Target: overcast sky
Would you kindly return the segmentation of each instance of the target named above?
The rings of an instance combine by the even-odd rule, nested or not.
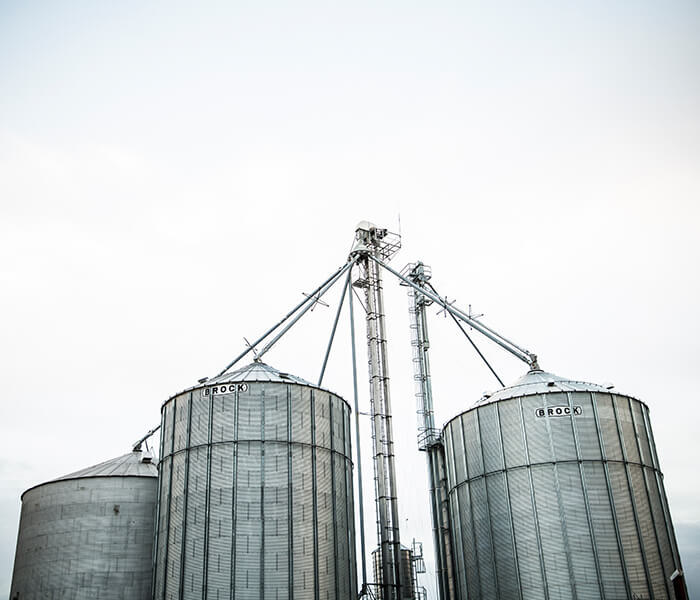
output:
[[[127,452],[132,442],[158,422],[161,402],[202,377],[214,375],[242,348],[345,261],[357,222],[366,219],[402,233],[404,246],[393,266],[421,259],[433,267],[435,287],[538,356],[544,369],[583,381],[608,382],[648,403],[685,568],[695,579],[690,595],[700,594],[700,546],[698,405],[700,340],[698,261],[700,257],[700,6],[691,0],[647,1],[356,2],[0,2],[0,374],[3,390],[0,419],[0,599],[9,591],[22,491],[35,484]],[[417,453],[406,291],[387,280],[386,296],[403,540],[422,539],[433,565],[424,455]],[[449,320],[431,317],[433,381],[438,422],[446,421],[498,385]],[[319,307],[265,359],[274,366],[314,381],[318,376],[334,309]],[[325,384],[351,401],[347,318],[343,319]],[[524,373],[524,364],[481,341],[502,378],[510,382]],[[365,359],[360,355],[362,405],[367,406]],[[368,510],[368,547],[374,547],[373,511]],[[371,473],[369,441],[365,435],[365,473]]]

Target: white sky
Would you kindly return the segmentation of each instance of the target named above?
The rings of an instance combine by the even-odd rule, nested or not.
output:
[[[687,572],[700,572],[699,435],[700,284],[697,269],[700,254],[700,9],[696,2],[455,2],[251,3],[119,2],[23,3],[0,0],[0,373],[4,394],[0,416],[0,599],[9,589],[22,491],[35,484],[128,451],[130,443],[158,422],[160,403],[179,390],[217,372],[252,338],[261,333],[345,260],[357,221],[368,219],[397,231],[399,214],[404,245],[393,266],[420,259],[432,266],[436,288],[485,315],[484,321],[538,354],[544,369],[572,378],[615,383],[619,391],[640,397],[649,405],[673,515]],[[391,368],[404,540],[422,539],[433,562],[423,456],[416,449],[406,290],[386,281]],[[434,389],[440,423],[468,407],[496,383],[451,323],[438,316],[431,320]],[[274,366],[314,381],[320,367],[334,309],[317,308],[267,360]],[[347,324],[344,318],[326,384],[350,401]],[[481,342],[504,379],[511,382],[525,371],[520,362]],[[366,527],[370,550],[375,540],[372,522]],[[364,473],[371,474],[370,453],[365,451]],[[366,408],[366,375],[359,361]]]

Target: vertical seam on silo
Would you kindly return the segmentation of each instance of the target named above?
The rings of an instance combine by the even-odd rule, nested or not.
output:
[[[239,441],[238,437],[239,423],[239,399],[240,391],[237,385],[234,394],[233,420],[232,469],[233,480],[232,485],[231,512],[232,523],[231,534],[231,541],[230,600],[235,600],[236,594],[236,568],[237,542],[236,537],[237,515],[238,483],[238,461]]]
[[[494,583],[496,590],[496,597],[500,597],[500,591],[498,571],[498,566],[495,554],[495,542],[493,530],[493,525],[490,508],[490,504],[488,482],[486,475],[486,469],[481,428],[480,409],[474,411],[477,421],[477,432],[480,452],[483,472],[484,489],[485,493],[487,519],[489,526],[489,533],[491,545],[490,557],[494,574]]]
[[[681,569],[680,555],[678,551],[675,537],[675,533],[673,529],[670,515],[670,511],[666,494],[662,479],[663,478],[660,472],[656,472],[656,476],[657,484],[661,492],[660,496],[667,524],[671,531],[671,539],[672,549],[674,552],[674,560],[676,568],[680,571]]]
[[[157,561],[160,533],[160,521],[161,505],[163,482],[161,466],[164,454],[165,435],[160,435],[159,452],[158,475],[157,498],[155,508],[154,535],[153,541],[152,564],[151,589],[151,597],[155,599],[156,595],[157,571]],[[165,417],[161,416],[161,433],[163,433]],[[161,411],[162,415],[166,410],[162,406]]]
[[[452,525],[452,509],[449,501],[448,492],[447,455],[444,442],[442,440],[438,449],[439,462],[436,466],[437,474],[440,487],[440,503],[438,507],[440,512],[440,517],[442,525],[441,534],[444,544],[445,559],[444,564],[446,569],[444,574],[445,584],[445,600],[455,600],[455,581],[456,561],[454,549],[454,528]]]
[[[521,396],[518,401],[520,416],[521,431],[523,438],[524,447],[527,463],[527,470],[533,514],[535,525],[535,533],[537,545],[545,599],[549,600],[549,591],[544,562],[542,543],[540,532],[539,519],[534,491],[534,485],[532,477],[532,469],[527,434],[525,427],[524,413]]]
[[[350,542],[348,512],[349,505],[347,485],[347,479],[346,472],[347,468],[346,449],[345,415],[343,410],[343,403],[340,401],[339,405],[341,412],[339,420],[339,435],[342,431],[342,459],[341,463],[343,470],[343,481],[342,481],[345,506],[345,519],[346,529],[340,543],[348,544],[347,564],[347,568],[342,571],[337,570],[336,577],[340,578],[342,572],[343,580],[343,588],[348,595],[351,596],[351,586],[349,585],[350,561]],[[340,568],[340,561],[336,567]],[[348,574],[346,583],[346,573]],[[339,595],[337,600],[341,600]]]
[[[658,553],[662,576],[664,575],[663,557],[657,531],[656,523],[651,505],[651,501],[644,460],[637,432],[637,423],[632,406],[632,399],[628,397],[631,418],[635,435],[635,440],[640,459],[640,466],[649,513],[653,528],[655,542]],[[664,576],[664,586],[668,594],[669,591],[666,579]],[[640,535],[640,544],[643,548],[643,541]],[[650,578],[649,585],[652,583]]]
[[[260,590],[260,600],[265,600],[264,594],[265,588],[265,515],[264,507],[265,505],[265,497],[264,493],[265,489],[265,384],[261,383],[261,390],[260,410],[261,414],[260,433],[260,512],[261,527],[260,554],[259,558],[260,564],[259,582]]]
[[[654,467],[654,474],[664,515],[667,533],[673,556],[674,565],[680,570],[681,566],[680,557],[677,546],[666,495],[661,471],[652,430],[648,413],[643,410],[643,414],[645,422],[645,427],[650,444],[650,450]]]
[[[628,489],[634,522],[643,566],[649,597],[653,599],[653,592],[651,586],[650,576],[640,527],[638,513],[630,476],[628,455],[621,428],[621,424],[615,398],[613,398],[612,402],[623,459],[623,463]],[[631,415],[631,407],[629,407],[629,399],[627,399],[628,406]],[[620,396],[615,397],[620,398]]]
[[[172,422],[169,459],[170,464],[168,490],[168,506],[166,532],[164,565],[163,566],[163,587],[162,598],[165,600],[167,585],[167,579],[170,542],[169,536],[170,530],[170,523],[172,511],[172,488],[173,470],[174,450],[175,428],[175,423],[177,415],[177,397],[173,401],[173,408],[174,412]]]
[[[566,521],[558,472],[558,458],[555,450],[551,424],[548,417],[545,417],[545,424],[550,448],[555,489],[559,514],[560,528],[563,540],[568,571],[569,571],[569,581],[571,590],[574,600],[577,599],[576,585],[571,558],[571,554],[568,536],[568,529]],[[548,406],[548,394],[542,394],[542,399],[545,406]],[[573,422],[572,425],[572,436],[573,434]],[[567,401],[569,400],[567,394]]]
[[[351,441],[352,443],[352,434],[350,422],[350,409],[348,404],[343,416],[344,450],[345,455],[343,461],[346,509],[346,523],[347,529],[345,537],[349,547],[348,554],[348,569],[347,578],[348,582],[347,589],[350,597],[354,598],[357,593],[356,585],[357,581],[352,576],[353,573],[357,574],[355,539],[354,500],[354,486]]]
[[[592,521],[592,517],[588,495],[588,491],[583,464],[583,457],[581,452],[578,431],[578,427],[572,410],[572,426],[577,457],[578,459],[578,469],[581,482],[583,496],[587,520],[593,551],[599,590],[603,599],[605,595],[602,580],[602,574],[599,559],[599,553]],[[569,400],[569,405],[573,407],[572,397],[570,392],[566,392]],[[592,405],[593,403],[590,393],[589,397]]]
[[[319,558],[318,553],[318,501],[317,497],[318,491],[316,465],[317,454],[316,437],[316,423],[315,400],[314,390],[309,390],[310,400],[310,418],[311,432],[312,484],[312,525],[313,557],[314,599],[319,600],[319,567],[318,562]]]
[[[329,407],[330,445],[331,449],[330,453],[331,485],[331,495],[333,538],[333,554],[335,593],[335,600],[339,600],[338,553],[338,540],[337,531],[336,508],[336,483],[335,479],[334,426],[333,419],[334,415],[333,406],[333,399],[329,393],[328,397]]]
[[[466,441],[464,421],[464,415],[460,415],[460,434],[462,438],[462,446],[464,450],[465,460],[465,473],[466,481],[465,485],[469,498],[469,515],[471,535],[471,543],[475,558],[475,562],[478,575],[478,582],[480,593],[483,597],[483,589],[479,557],[478,543],[476,537],[476,529],[474,517],[474,506],[472,491],[470,483]],[[483,456],[482,458],[482,471],[483,469]],[[478,432],[478,423],[477,430]],[[465,578],[466,579],[466,571]]]
[[[505,486],[506,502],[508,512],[509,526],[511,537],[511,542],[513,551],[514,563],[518,585],[518,597],[522,600],[522,591],[518,555],[515,540],[510,492],[506,464],[505,449],[500,414],[500,403],[495,403],[499,440],[502,454],[503,468],[503,477]]]
[[[610,506],[612,514],[612,520],[616,536],[625,586],[628,597],[632,595],[630,582],[625,559],[622,538],[619,528],[617,511],[610,478],[606,447],[604,442],[602,429],[597,408],[597,396],[594,391],[591,395],[594,415],[603,465]],[[614,406],[612,400],[612,396],[610,396],[611,406]]]
[[[445,531],[449,536],[449,528],[445,526],[443,517],[442,494],[439,473],[439,455],[441,448],[444,453],[442,442],[427,447],[428,459],[427,463],[431,487],[430,500],[434,531],[434,539],[436,554],[438,561],[438,583],[441,594],[440,598],[447,599],[447,560],[445,542]]]
[[[212,446],[212,436],[214,405],[214,394],[209,394],[209,413],[207,439],[207,456],[206,479],[205,504],[204,527],[203,554],[202,599],[206,600],[208,596],[208,575],[209,553],[209,532],[211,524],[210,522],[211,482]]]
[[[178,593],[180,600],[183,600],[186,550],[187,513],[189,490],[189,467],[191,448],[191,436],[192,426],[191,422],[192,416],[193,394],[191,391],[189,395],[187,426],[187,435],[185,455],[185,464],[183,500],[183,508],[181,546],[179,589]]]
[[[427,460],[430,491],[430,502],[431,514],[433,522],[435,551],[438,564],[436,566],[438,573],[438,582],[440,593],[440,598],[444,598],[443,573],[440,565],[444,563],[441,533],[441,520],[438,511],[438,503],[437,492],[436,475],[434,462],[430,457],[430,453],[434,451],[433,446],[426,449],[428,456],[428,462]]]
[[[461,507],[456,486],[449,490],[448,491],[448,498],[451,494],[451,499],[453,499],[457,509],[454,513],[454,517],[457,521],[458,527],[455,527],[455,530],[460,532],[459,539],[459,545],[461,569],[457,569],[457,576],[460,580],[461,588],[466,591],[467,589],[466,564],[466,560],[464,554],[464,540],[462,534],[464,530],[462,526],[462,520]],[[453,459],[455,455],[454,450],[454,444],[453,435],[454,427],[449,424],[449,436],[452,447],[450,454],[451,454]],[[464,580],[462,581],[461,574],[464,574]],[[461,418],[460,420],[460,428],[461,426]]]
[[[288,600],[293,600],[294,582],[294,571],[293,566],[294,562],[293,545],[293,497],[292,464],[292,417],[291,386],[285,384],[287,405],[287,473],[288,507],[287,505],[288,516],[287,520],[288,526]]]

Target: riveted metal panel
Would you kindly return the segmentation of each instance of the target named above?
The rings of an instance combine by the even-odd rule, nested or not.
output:
[[[189,451],[189,461],[187,495],[187,511],[185,515],[186,534],[185,538],[183,587],[191,597],[201,596],[204,580],[204,566],[205,556],[204,549],[206,489],[206,476],[208,463],[206,446],[198,446]],[[195,415],[193,410],[193,419]]]
[[[232,562],[231,550],[232,528],[232,493],[234,444],[230,442],[215,444],[212,448],[210,489],[210,512],[208,522],[208,551],[209,555],[207,579],[209,596],[221,600],[229,598]],[[214,414],[216,415],[216,400]]]
[[[605,453],[605,459],[619,461],[623,458],[618,429],[618,424],[613,405],[611,396],[607,394],[595,393],[596,406]]]
[[[513,527],[519,564],[520,586],[523,598],[538,600],[545,598],[545,585],[542,572],[541,551],[537,535],[537,526],[529,476],[529,468],[518,468],[507,472],[510,494],[510,499],[513,510]]]
[[[499,432],[499,423],[496,403],[485,406],[479,413],[479,424],[484,466],[484,471],[488,473],[499,470],[504,469],[503,454]]]
[[[552,445],[547,430],[547,422],[545,418],[538,418],[536,415],[536,410],[541,407],[547,408],[543,398],[539,396],[522,398],[522,417],[525,431],[527,451],[529,456],[529,464],[535,464],[553,461]]]
[[[568,552],[563,529],[562,517],[558,500],[554,465],[539,465],[532,468],[532,476],[537,506],[541,546],[544,562],[547,586],[550,598],[572,598],[573,594]]]
[[[620,600],[627,598],[624,575],[615,527],[611,525],[613,517],[604,465],[597,462],[583,463],[583,470],[587,486],[587,495],[591,521],[601,575],[600,575],[604,598]]]
[[[524,440],[522,433],[522,422],[520,414],[520,410],[517,402],[511,400],[498,403],[500,415],[501,429],[506,467],[509,469],[527,464],[527,456],[525,451]]]
[[[215,385],[197,387],[167,401],[162,415],[176,414],[174,435],[179,441],[175,450],[164,447],[161,474],[172,473],[172,485],[161,486],[162,516],[157,527],[165,548],[156,555],[156,600],[204,600],[287,599],[332,600],[356,596],[352,476],[349,405],[332,393],[305,385],[284,382],[284,377],[265,368],[236,372],[256,375],[256,381],[217,381]]]
[[[581,406],[581,413],[572,419],[576,435],[578,446],[579,459],[586,460],[600,461],[602,457],[599,432],[596,419],[596,415],[593,406],[593,400],[590,393],[586,392],[572,392],[570,395],[572,407]]]
[[[511,516],[508,506],[509,499],[507,494],[505,472],[500,472],[486,477],[486,485],[489,501],[489,515],[493,545],[493,552],[498,590],[498,597],[515,599],[519,597],[518,575],[512,541],[513,537]]]
[[[495,400],[482,402],[448,422],[443,432],[448,494],[450,504],[458,598],[472,600],[492,598],[555,598],[583,600],[645,598],[672,598],[669,577],[680,565],[646,406],[632,397],[608,393],[603,387],[570,381],[540,373],[534,383],[521,379],[522,395],[505,390],[494,395]]]
[[[601,593],[598,570],[591,531],[589,524],[589,515],[580,472],[578,464],[574,462],[568,462],[557,465],[557,477],[559,486],[562,511],[567,544],[567,552],[570,559],[570,569],[573,574],[575,586],[574,590],[578,600],[597,600],[601,598]]]
[[[557,461],[577,460],[576,446],[573,431],[573,418],[559,417],[557,418],[540,418],[541,423],[548,425],[550,430],[548,436],[551,441],[553,457]],[[544,406],[556,412],[563,407],[573,408],[570,402],[567,394],[559,393],[543,394]]]
[[[212,442],[226,442],[234,439],[234,429],[235,411],[236,407],[234,394],[223,394],[213,397],[212,408]]]
[[[479,430],[478,411],[473,411],[462,415],[462,438],[464,446],[467,467],[468,477],[473,478],[484,474],[483,459],[483,454],[481,451],[481,444]]]
[[[188,445],[189,423],[190,394],[183,394],[174,405],[174,427],[175,433],[173,451],[176,452],[185,449]]]

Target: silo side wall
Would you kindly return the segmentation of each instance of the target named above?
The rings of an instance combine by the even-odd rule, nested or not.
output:
[[[342,600],[356,597],[354,521],[349,407],[342,399],[330,393],[300,385],[252,382],[237,385],[231,393],[213,395],[200,388],[177,396],[165,403],[162,413],[163,430],[159,476],[160,504],[154,586],[156,599],[222,600],[234,597],[238,600],[269,598],[277,599]]]
[[[50,482],[30,489],[23,496],[19,532],[10,598],[66,598],[85,600],[103,599],[108,600],[147,600],[151,599],[152,554],[157,481],[155,477],[97,477]]]
[[[626,396],[593,392],[556,392],[501,400],[474,408],[449,422],[443,433],[446,448],[448,491],[451,510],[458,599],[584,599],[673,598],[670,576],[680,566],[646,405]]]

